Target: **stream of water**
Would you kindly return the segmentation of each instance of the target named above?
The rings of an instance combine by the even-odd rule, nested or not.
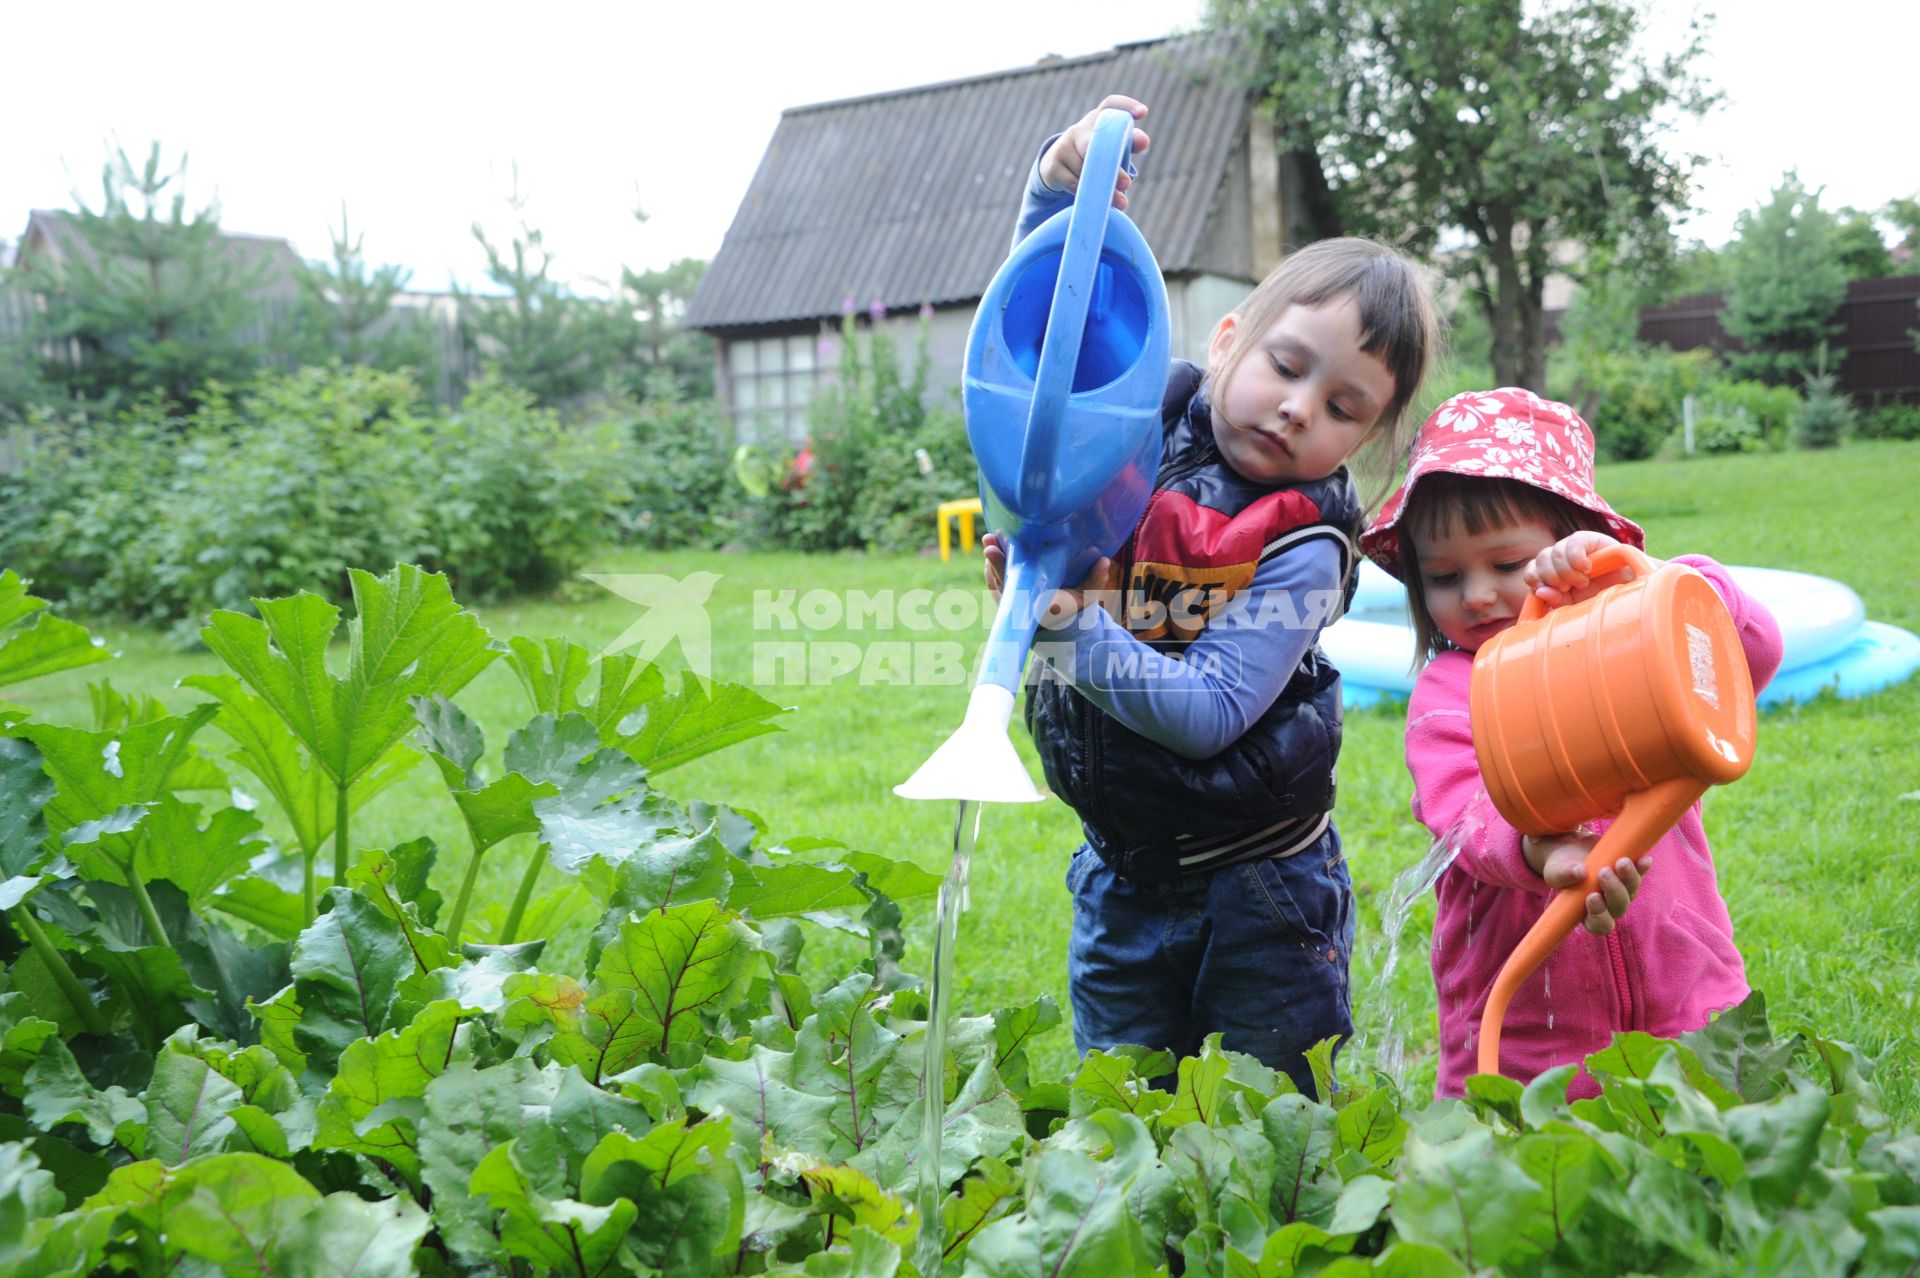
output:
[[[1391,991],[1391,979],[1400,959],[1400,941],[1416,905],[1424,898],[1459,853],[1459,840],[1435,840],[1421,860],[1395,878],[1380,909],[1386,956],[1373,981],[1366,1005],[1385,1008],[1385,1017],[1374,1052],[1375,1066],[1392,1078],[1397,1089],[1405,1086],[1406,1064],[1405,1027],[1398,1024],[1400,1011]]]
[[[951,992],[953,957],[958,917],[967,908],[970,862],[979,831],[982,805],[976,801],[961,801],[956,816],[953,859],[938,894],[923,1071],[923,1120],[916,1204],[921,1223],[914,1261],[921,1274],[932,1278],[939,1273],[945,1245],[940,1213],[946,1189],[940,1170],[941,1138],[944,1119],[944,1058]]]

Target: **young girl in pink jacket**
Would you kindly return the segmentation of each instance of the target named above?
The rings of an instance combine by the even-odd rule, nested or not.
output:
[[[1585,598],[1615,578],[1588,579],[1589,554],[1616,541],[1644,547],[1643,530],[1611,509],[1593,488],[1593,434],[1574,410],[1520,388],[1457,395],[1436,409],[1416,438],[1407,478],[1362,535],[1365,553],[1405,583],[1418,645],[1428,660],[1410,698],[1405,749],[1414,784],[1413,813],[1455,856],[1439,878],[1432,953],[1441,1022],[1438,1094],[1459,1097],[1475,1068],[1479,1019],[1498,970],[1557,889],[1580,882],[1584,858],[1607,823],[1544,839],[1523,838],[1490,803],[1477,767],[1467,709],[1473,653],[1513,623],[1530,590],[1552,605]],[[1697,804],[1637,863],[1624,859],[1600,873],[1601,891],[1589,894],[1585,923],[1521,986],[1505,1019],[1501,1047],[1505,1072],[1522,1080],[1602,1050],[1617,1031],[1640,1030],[1664,1037],[1696,1029],[1749,993]],[[1771,678],[1783,655],[1779,630],[1771,615],[1710,558],[1681,556],[1711,582],[1733,615],[1757,691]],[[1574,1098],[1598,1094],[1584,1067],[1568,1089]]]

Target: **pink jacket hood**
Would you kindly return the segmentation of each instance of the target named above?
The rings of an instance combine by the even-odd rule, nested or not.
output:
[[[1651,851],[1653,863],[1632,906],[1609,938],[1578,929],[1517,992],[1505,1020],[1501,1045],[1503,1072],[1522,1081],[1605,1048],[1616,1031],[1639,1030],[1666,1037],[1701,1028],[1713,1012],[1737,1005],[1749,992],[1697,803]],[[1414,783],[1413,814],[1436,837],[1458,844],[1458,856],[1438,881],[1432,954],[1439,1008],[1440,1052],[1437,1094],[1459,1097],[1476,1065],[1478,1025],[1490,987],[1511,950],[1538,916],[1552,893],[1524,861],[1518,832],[1501,818],[1486,795],[1474,756],[1468,713],[1472,654],[1450,651],[1436,656],[1421,673],[1410,700],[1405,748]],[[1772,616],[1711,559],[1686,555],[1676,560],[1702,571],[1730,607],[1757,691],[1771,678],[1782,658],[1781,634]],[[1573,1097],[1598,1094],[1584,1069],[1569,1089]]]

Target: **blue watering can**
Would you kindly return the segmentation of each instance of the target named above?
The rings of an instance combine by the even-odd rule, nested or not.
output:
[[[971,446],[979,466],[985,525],[1004,536],[1008,550],[1006,580],[962,725],[896,793],[905,798],[1017,802],[1041,799],[1007,735],[1019,682],[1042,615],[1053,590],[1078,584],[1101,557],[1115,553],[1133,532],[1151,493],[1162,449],[1161,405],[1169,368],[1170,325],[1164,281],[1149,248],[1132,221],[1110,204],[1118,173],[1131,151],[1133,117],[1123,110],[1106,110],[1097,119],[1074,203],[1035,229],[1001,267],[982,298],[969,335],[963,371],[963,406]]]

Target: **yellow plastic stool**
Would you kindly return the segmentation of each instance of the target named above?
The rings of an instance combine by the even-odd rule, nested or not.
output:
[[[948,562],[951,553],[949,518],[957,521],[962,551],[970,551],[974,544],[974,517],[982,512],[982,504],[978,497],[944,502],[939,505],[937,511],[937,524],[939,549],[942,562]]]

